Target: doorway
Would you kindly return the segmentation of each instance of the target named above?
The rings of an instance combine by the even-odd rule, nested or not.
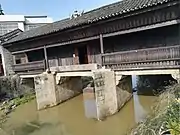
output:
[[[87,46],[79,46],[78,49],[79,63],[80,64],[88,64],[87,51]]]

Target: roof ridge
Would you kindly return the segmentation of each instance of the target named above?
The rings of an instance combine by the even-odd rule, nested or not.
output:
[[[83,14],[87,14],[95,11],[101,9],[107,8],[111,6],[115,5],[119,3],[122,3],[126,1],[133,1],[131,0],[122,0],[120,1],[119,1],[106,5],[93,9],[86,12]]]

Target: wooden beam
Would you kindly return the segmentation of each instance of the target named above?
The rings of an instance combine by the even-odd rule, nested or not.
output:
[[[31,51],[39,50],[45,48],[43,47],[34,47],[36,48],[27,49],[19,51],[12,52],[12,54],[17,54]]]
[[[94,37],[89,37],[81,39],[79,39],[71,41],[64,42],[55,44],[48,45],[45,47],[50,48],[60,46],[71,44],[74,44],[88,41],[94,40],[99,38],[99,36],[92,36]]]
[[[100,35],[100,46],[101,54],[104,54],[104,50],[103,41],[103,37],[101,33]]]
[[[46,48],[51,48],[60,46],[72,44],[84,42],[94,40],[99,39],[99,36],[93,36],[95,37],[90,37],[76,40],[64,42],[55,44],[46,45]],[[27,49],[19,51],[12,52],[12,54],[16,54],[32,51],[39,50],[45,48],[43,46],[41,47],[37,47],[29,49]]]
[[[165,22],[154,24],[140,27],[134,28],[132,29],[119,31],[111,33],[105,34],[103,34],[103,36],[104,38],[109,37],[120,35],[131,33],[136,32],[147,30],[158,28],[165,27],[165,26],[169,26],[173,25],[178,24],[180,23],[180,19],[176,20],[173,20]]]
[[[50,71],[49,66],[49,64],[47,54],[47,50],[45,45],[44,47],[44,54],[46,67],[47,70]]]

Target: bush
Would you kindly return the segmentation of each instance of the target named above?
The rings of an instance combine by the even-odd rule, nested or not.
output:
[[[33,92],[34,91],[33,88],[32,88],[27,85],[23,85],[22,82],[21,78],[17,75],[13,75],[15,76],[6,76],[0,77],[0,100],[7,99],[17,98],[18,97],[30,92]]]
[[[180,113],[180,101],[179,103],[180,95],[180,85],[177,84],[170,87],[168,87],[166,91],[164,91],[159,97],[156,106],[153,107],[153,111],[143,122],[139,123],[137,127],[134,129],[133,129],[131,134],[134,135],[161,135],[166,132],[169,131],[170,131],[172,135],[179,135],[180,133],[180,122],[179,120],[180,116],[179,111]]]

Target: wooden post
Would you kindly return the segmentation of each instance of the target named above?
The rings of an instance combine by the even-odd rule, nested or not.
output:
[[[17,64],[16,63],[16,55],[13,55],[13,65]]]
[[[75,46],[73,57],[73,63],[74,65],[78,65],[79,63],[78,48],[76,47]]]
[[[91,56],[91,52],[90,47],[91,46],[87,45],[87,54],[88,64],[91,63],[92,63]]]
[[[47,50],[45,45],[44,48],[44,52],[45,62],[46,68],[48,72],[50,71],[49,66],[49,64],[47,54]]]
[[[103,58],[102,54],[104,54],[104,50],[103,41],[103,37],[101,33],[100,35],[100,45],[101,57],[100,55],[101,59],[101,65],[103,65]]]
[[[103,37],[101,33],[100,35],[100,44],[101,54],[104,54],[104,50],[103,41]]]

